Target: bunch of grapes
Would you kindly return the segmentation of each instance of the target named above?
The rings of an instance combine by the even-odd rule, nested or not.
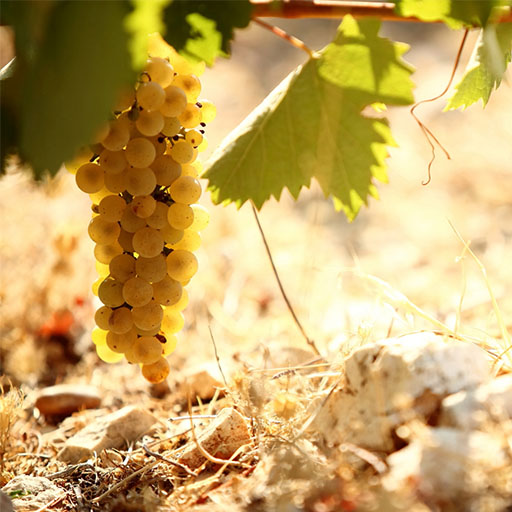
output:
[[[88,228],[89,237],[96,243],[94,251],[99,278],[92,288],[103,304],[95,313],[96,326],[91,335],[98,355],[105,362],[117,362],[124,358],[131,363],[140,364],[143,376],[153,384],[164,380],[170,372],[166,357],[176,348],[176,333],[184,327],[183,310],[188,302],[186,286],[199,267],[194,252],[201,244],[199,232],[208,224],[210,214],[198,203],[201,193],[201,186],[197,178],[201,166],[196,160],[198,152],[205,148],[204,125],[215,117],[215,108],[210,102],[197,100],[202,87],[197,76],[187,72],[186,66],[173,65],[169,58],[176,54],[169,51],[168,55],[149,58],[135,90],[123,94],[115,108],[112,120],[102,129],[91,146],[67,166],[70,171],[76,170],[76,182],[79,188],[91,196],[93,216]]]

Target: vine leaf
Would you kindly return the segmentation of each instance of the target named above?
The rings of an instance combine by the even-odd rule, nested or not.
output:
[[[460,107],[464,109],[481,99],[484,107],[487,103],[493,90],[499,87],[502,77],[511,58],[512,36],[512,23],[502,23],[498,25],[487,25],[481,33],[463,78],[456,86],[456,91],[447,103],[445,110],[452,110]]]
[[[167,42],[183,55],[193,60],[204,61],[211,67],[216,57],[221,56],[226,57],[230,51],[230,43],[234,36],[234,28],[245,28],[250,23],[253,6],[249,0],[226,1],[222,0],[194,0],[180,1],[175,0],[165,9],[164,18],[167,29],[165,38]]]
[[[457,29],[473,26],[485,26],[489,19],[494,8],[510,4],[510,0],[467,0],[463,1],[457,0],[397,0],[395,10],[400,15],[406,17],[413,16],[427,22],[438,21],[442,21],[452,28]]]
[[[346,16],[339,29],[335,40],[321,51],[318,56],[292,72],[225,140],[211,158],[204,176],[208,179],[213,201],[217,203],[235,202],[239,208],[245,201],[252,200],[258,209],[273,195],[278,200],[285,186],[296,199],[303,187],[309,187],[313,177],[317,180],[326,196],[332,195],[336,209],[342,210],[351,221],[370,196],[379,197],[373,180],[387,181],[385,160],[388,155],[386,146],[395,145],[386,118],[375,117],[376,113],[365,115],[363,109],[375,104],[407,105],[413,103],[411,69],[400,57],[408,48],[406,44],[392,42],[378,36],[379,22],[375,20],[355,21],[351,16]]]

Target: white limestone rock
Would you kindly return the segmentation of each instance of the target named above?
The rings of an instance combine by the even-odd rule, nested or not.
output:
[[[1,489],[6,496],[11,496],[12,502],[11,509],[6,504],[5,512],[14,509],[14,511],[30,511],[45,508],[53,501],[65,495],[65,490],[57,486],[50,480],[44,477],[36,477],[25,475],[18,475],[11,480]],[[4,512],[4,503],[2,500],[0,510]]]
[[[346,381],[343,387],[334,391],[320,410],[310,428],[320,433],[329,444],[350,442],[368,449],[390,451],[393,447],[393,429],[418,415],[427,417],[437,409],[441,400],[449,394],[473,388],[490,378],[490,365],[486,353],[474,345],[444,338],[431,332],[423,332],[384,340],[363,346],[355,351],[347,358],[345,366]],[[322,400],[310,408],[313,413]]]
[[[442,402],[439,424],[469,430],[482,429],[491,422],[501,422],[512,418],[512,374],[507,374],[483,384],[472,390],[464,390],[446,397]]]
[[[102,449],[113,448],[121,448],[128,442],[135,441],[147,432],[156,422],[157,418],[144,409],[134,406],[127,406],[120,410],[107,415],[84,428],[67,440],[64,446],[58,454],[58,459],[68,463],[76,463],[87,459],[95,452],[99,453]]]

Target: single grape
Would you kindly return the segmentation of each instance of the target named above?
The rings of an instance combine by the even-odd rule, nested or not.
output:
[[[170,277],[178,281],[183,282],[188,280],[197,272],[198,262],[194,254],[188,251],[182,250],[173,250],[167,257],[167,270]]]
[[[201,85],[199,79],[193,73],[188,75],[179,75],[173,80],[173,85],[182,89],[185,93],[189,102],[194,103],[197,99],[201,91]]]
[[[163,202],[157,201],[154,212],[146,219],[147,224],[151,227],[156,229],[160,229],[166,226],[168,222],[167,219],[168,211],[169,207]]]
[[[190,204],[194,203],[201,197],[201,186],[198,180],[189,176],[181,176],[172,183],[169,189],[172,199],[179,203]]]
[[[91,334],[91,338],[94,344],[97,345],[106,345],[107,330],[99,328],[94,328]]]
[[[167,141],[165,137],[164,137],[160,134],[150,137],[148,137],[148,139],[153,145],[155,149],[155,159],[160,156],[164,154],[167,149]]]
[[[173,279],[166,275],[163,279],[157,282],[153,283],[153,292],[154,300],[158,303],[164,306],[168,306],[172,305],[176,303],[180,300],[182,293],[182,285],[177,281]]]
[[[139,255],[148,258],[156,257],[162,250],[164,245],[164,239],[157,229],[145,227],[135,232],[132,242],[134,249]]]
[[[123,249],[117,241],[111,244],[97,244],[94,249],[94,255],[97,260],[104,264],[108,265],[113,258],[118,255],[123,253]]]
[[[120,112],[129,109],[133,104],[135,100],[135,93],[132,88],[123,89],[119,95],[116,105],[114,107],[114,112]]]
[[[150,383],[155,384],[162,382],[167,378],[170,372],[170,367],[168,361],[164,357],[160,357],[158,360],[151,364],[143,364],[141,369],[143,377]]]
[[[169,207],[168,212],[167,219],[170,225],[176,229],[183,230],[189,227],[193,223],[194,215],[192,208],[188,204],[174,203]]]
[[[98,296],[102,303],[112,308],[116,308],[120,306],[125,302],[122,291],[123,289],[123,283],[115,279],[111,278],[106,278],[100,285],[98,289]]]
[[[168,137],[172,137],[178,134],[181,129],[181,125],[180,120],[176,117],[164,117],[164,125],[161,131],[164,135]]]
[[[163,317],[163,311],[161,305],[153,299],[147,304],[140,307],[134,307],[132,310],[133,323],[139,328],[145,330],[149,330],[159,328]]]
[[[176,244],[172,244],[170,247],[175,250],[180,249],[188,251],[196,251],[200,247],[201,243],[201,238],[199,234],[191,228],[184,230],[184,234],[182,239],[178,242]]]
[[[134,322],[133,311],[125,307],[121,307],[114,310],[111,315],[109,319],[109,329],[112,333],[121,335],[126,333],[132,329]],[[108,342],[108,334],[107,336],[107,344]]]
[[[163,348],[162,355],[165,357],[169,356],[176,348],[177,344],[177,339],[175,335],[170,334],[165,336],[165,340],[166,340],[162,345],[162,350]]]
[[[187,290],[183,286],[182,290],[182,294],[180,300],[174,304],[170,305],[166,307],[166,311],[175,311],[180,312],[184,310],[187,306],[189,302],[189,296]]]
[[[117,280],[123,283],[135,276],[136,274],[135,267],[136,269],[136,261],[134,257],[130,254],[120,254],[112,259],[109,266],[110,270],[110,275]]]
[[[125,252],[134,252],[132,241],[133,237],[133,233],[131,233],[121,228],[120,233],[120,234],[118,238],[118,241],[120,245]]]
[[[133,213],[138,217],[145,219],[153,214],[156,208],[156,200],[150,195],[142,195],[133,197],[130,207]]]
[[[182,239],[184,233],[183,230],[179,230],[174,228],[167,222],[166,226],[158,230],[162,236],[166,244],[173,244],[177,242]]]
[[[155,175],[157,184],[166,187],[172,184],[181,174],[181,165],[179,164],[169,155],[164,154],[156,158],[151,167]]]
[[[119,222],[121,218],[126,207],[126,203],[124,199],[117,195],[108,195],[101,199],[98,206],[98,210],[101,218],[102,218],[109,222]]]
[[[101,141],[101,144],[107,149],[111,151],[119,151],[123,149],[129,141],[130,137],[130,133],[126,126],[122,123],[117,122],[117,120],[109,122],[109,132],[106,138]]]
[[[126,189],[130,194],[135,196],[151,194],[155,188],[157,183],[156,177],[153,171],[148,166],[143,168],[131,168],[126,171],[125,175],[126,185]]]
[[[192,145],[184,139],[179,139],[181,140],[176,141],[170,150],[170,154],[175,161],[181,164],[185,164],[190,162],[194,160],[194,149]]]
[[[127,162],[123,151],[112,151],[105,149],[100,153],[99,159],[99,163],[105,171],[107,173],[114,174],[118,174],[124,171],[127,165]]]
[[[195,148],[200,145],[203,141],[204,137],[203,136],[199,131],[195,130],[192,129],[187,132],[185,136],[185,140],[188,142]]]
[[[110,222],[100,215],[93,218],[90,222],[88,228],[88,232],[91,239],[96,243],[104,245],[115,243],[120,232],[120,226],[115,222]]]
[[[160,132],[164,126],[164,118],[159,111],[141,111],[139,116],[135,123],[138,130],[141,134],[150,137],[154,136],[160,133]]]
[[[180,115],[185,109],[187,105],[187,97],[185,93],[181,88],[172,85],[165,88],[165,98],[163,103],[160,108],[160,112],[166,117],[176,117]]]
[[[86,163],[79,168],[76,173],[75,178],[78,188],[84,192],[90,194],[100,191],[103,188],[105,172],[101,166],[95,163]]]
[[[208,123],[214,120],[216,116],[216,108],[214,104],[210,102],[205,100],[201,100],[201,104],[202,120],[204,123]]]
[[[164,88],[170,85],[174,78],[174,70],[171,64],[167,60],[160,58],[156,57],[152,57],[146,62],[145,71],[150,77],[152,82],[156,82]]]
[[[137,216],[133,212],[131,208],[126,208],[121,218],[120,223],[122,229],[130,233],[134,233],[140,229],[146,226],[145,220]],[[131,240],[133,246],[133,236]]]
[[[174,334],[178,332],[183,328],[184,324],[184,318],[182,313],[178,311],[172,309],[166,308],[163,317],[161,325],[161,330],[164,332],[166,336]]]
[[[107,346],[115,353],[124,353],[128,351],[133,345],[137,339],[137,334],[136,329],[133,327],[126,332],[121,334],[117,334],[113,332],[108,332],[106,339]]]
[[[104,178],[105,186],[110,193],[118,194],[124,192],[126,189],[126,172],[121,173],[117,174],[106,173]]]
[[[162,351],[162,347],[160,341],[155,337],[148,337],[144,336],[137,339],[131,347],[129,351],[130,356],[135,362],[145,364],[151,364],[157,361],[161,357]]]
[[[159,282],[167,276],[167,268],[165,256],[161,253],[156,256],[151,258],[140,257],[136,260],[135,269],[138,276],[148,282],[153,283]]]
[[[178,117],[179,120],[182,126],[187,129],[194,128],[201,123],[202,119],[201,109],[195,104],[189,103],[184,110]]]
[[[109,330],[109,318],[112,313],[112,309],[106,306],[101,306],[95,313],[95,322],[98,327],[103,330]]]
[[[137,137],[129,141],[126,146],[125,154],[128,164],[134,167],[141,168],[145,168],[151,165],[155,158],[156,152],[154,145],[150,141],[145,138]]]
[[[165,98],[165,93],[163,87],[155,81],[141,83],[136,92],[137,103],[145,110],[150,111],[158,110],[163,105]]]
[[[191,207],[194,213],[194,220],[190,227],[190,231],[191,230],[199,232],[206,228],[209,222],[210,216],[208,210],[203,206],[199,204],[192,204]]]
[[[111,364],[116,363],[122,360],[124,354],[119,354],[111,350],[105,343],[105,345],[96,345],[96,351],[99,358],[105,362]]]
[[[133,307],[140,307],[149,303],[153,295],[153,287],[146,281],[139,277],[135,277],[126,281],[123,286],[122,290],[123,300]]]

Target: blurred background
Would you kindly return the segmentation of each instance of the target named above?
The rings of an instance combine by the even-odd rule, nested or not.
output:
[[[370,203],[350,225],[316,186],[304,191],[296,204],[285,190],[280,202],[272,200],[260,211],[260,220],[285,289],[306,331],[328,359],[363,342],[436,326],[410,311],[397,293],[393,299],[387,287],[367,276],[378,277],[429,315],[483,343],[500,334],[484,279],[474,261],[466,253],[452,226],[466,239],[483,263],[505,319],[510,323],[512,272],[509,261],[512,247],[511,87],[506,79],[484,110],[479,103],[464,112],[442,112],[447,98],[419,106],[416,112],[450,152],[450,161],[438,149],[430,183],[424,186],[431,149],[407,108],[394,108],[387,112],[398,147],[390,149],[388,185],[379,184],[381,199]],[[91,215],[89,198],[75,187],[73,176],[62,170],[54,181],[34,185],[21,168],[0,179],[0,371],[15,382],[35,387],[65,381],[86,381],[114,390],[147,386],[135,368],[123,363],[109,367],[97,359],[90,337],[96,301],[90,289],[96,278],[92,244],[85,231]],[[210,328],[223,365],[229,366],[234,356],[255,366],[278,365],[271,355],[282,347],[308,347],[283,302],[249,204],[241,208],[213,206],[206,191],[201,201],[211,212],[211,223],[203,234],[203,246],[198,252],[201,267],[189,286],[190,303],[176,353],[171,358],[171,381],[182,370],[215,360]],[[255,24],[237,34],[230,60],[220,60],[202,76],[203,97],[217,104],[218,118],[207,127],[209,146],[202,159],[287,75],[308,56]],[[381,34],[412,45],[405,59],[415,67],[416,101],[438,95],[447,84],[462,35],[443,26],[384,22]],[[311,48],[320,49],[334,37],[337,20],[275,20],[268,20],[303,40]],[[13,56],[9,33],[2,27],[0,59],[3,65]],[[477,36],[471,33],[454,84],[459,81]]]

